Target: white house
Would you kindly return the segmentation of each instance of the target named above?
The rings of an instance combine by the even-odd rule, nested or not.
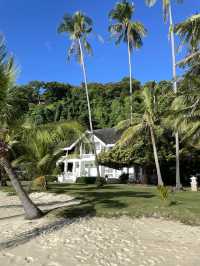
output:
[[[62,174],[58,176],[58,182],[63,183],[63,182],[68,183],[74,183],[78,177],[85,176],[97,177],[97,170],[95,164],[95,157],[91,147],[91,134],[88,130],[83,136],[78,139],[68,147],[64,148],[66,155],[62,157],[58,160],[57,164],[63,164],[63,170],[64,170]],[[113,147],[119,139],[121,135],[116,129],[112,128],[103,128],[105,129],[94,130],[94,140],[97,153],[98,155],[102,150],[107,150]],[[129,173],[130,176],[134,177],[135,173],[134,167],[129,168],[125,168],[118,170],[100,165],[99,168],[101,177],[112,178],[119,178],[121,174],[125,173]]]

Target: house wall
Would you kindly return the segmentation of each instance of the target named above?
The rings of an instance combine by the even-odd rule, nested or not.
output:
[[[91,149],[88,147],[83,143],[78,144],[77,142],[78,146],[73,147],[73,151],[76,153],[80,153],[76,155],[77,158],[70,158],[74,156],[71,156],[68,151],[63,161],[64,165],[64,173],[58,177],[58,182],[62,183],[65,182],[74,183],[78,177],[83,176],[91,176],[96,177],[97,175],[97,170],[95,164],[95,157],[93,153],[92,155]],[[128,169],[124,168],[120,170],[118,170],[100,165],[99,168],[101,177],[114,178],[119,178],[121,174],[125,173],[129,173],[133,175],[135,174],[135,172],[134,167]],[[109,145],[107,146],[100,140],[95,136],[94,135],[94,139],[97,153],[98,155],[102,150],[106,150],[110,149],[113,145]]]

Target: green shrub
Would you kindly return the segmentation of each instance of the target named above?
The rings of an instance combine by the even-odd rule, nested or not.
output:
[[[92,177],[82,176],[83,177],[78,177],[76,181],[76,183],[81,184],[95,184],[96,182],[96,177]],[[101,177],[101,181],[104,183],[105,183],[105,179]]]
[[[58,177],[54,175],[47,175],[46,177],[46,181],[49,182],[54,182],[52,183],[57,182],[57,179]]]
[[[123,173],[119,178],[121,184],[125,184],[128,183],[129,178],[129,174]]]
[[[105,181],[109,184],[119,184],[120,182],[121,181],[117,178],[109,178]]]

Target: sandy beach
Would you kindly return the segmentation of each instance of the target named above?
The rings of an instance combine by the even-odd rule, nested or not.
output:
[[[80,265],[89,266],[99,265],[104,266],[128,266],[132,265],[143,266],[147,265],[178,266],[195,266],[200,265],[199,249],[200,243],[200,227],[194,227],[185,225],[175,222],[150,218],[132,219],[128,217],[113,218],[111,219],[95,217],[89,217],[74,219],[55,219],[47,217],[38,220],[30,221],[24,220],[23,215],[23,211],[17,197],[8,195],[0,191],[0,228],[1,232],[0,243],[0,265],[8,266],[12,265],[17,266],[27,265],[42,266],[76,266]],[[43,209],[50,209],[65,205],[79,203],[71,197],[66,195],[57,195],[45,193],[36,193],[32,194],[33,200]]]

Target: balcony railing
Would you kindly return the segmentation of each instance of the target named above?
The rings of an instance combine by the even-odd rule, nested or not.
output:
[[[92,157],[93,159],[94,155],[95,154],[82,154],[82,158],[91,158]]]

